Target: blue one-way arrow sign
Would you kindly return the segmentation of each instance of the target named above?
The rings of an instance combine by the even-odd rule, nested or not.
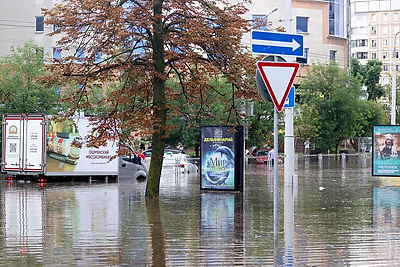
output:
[[[253,53],[264,54],[286,55],[297,56],[302,57],[304,48],[303,45],[303,36],[301,35],[282,33],[266,31],[253,30],[251,33],[251,45]]]

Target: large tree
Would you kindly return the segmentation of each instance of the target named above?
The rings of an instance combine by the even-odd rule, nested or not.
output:
[[[102,104],[102,110],[98,116],[96,141],[117,138],[122,141],[129,138],[131,130],[139,134],[152,134],[152,157],[146,191],[146,196],[158,196],[165,140],[169,130],[167,123],[169,111],[176,109],[171,100],[181,96],[186,103],[197,103],[201,108],[193,112],[192,116],[207,116],[209,103],[205,101],[211,88],[207,86],[211,77],[224,77],[231,86],[231,94],[235,96],[227,108],[233,115],[237,114],[238,107],[235,99],[256,97],[257,91],[246,77],[254,74],[255,62],[241,42],[243,32],[249,29],[250,23],[241,17],[247,11],[243,4],[231,4],[227,1],[191,0],[156,0],[152,1],[136,0],[70,0],[56,5],[50,10],[44,10],[48,23],[56,25],[54,34],[60,34],[59,46],[72,55],[63,58],[53,65],[53,82],[63,84],[67,78],[82,86],[65,99],[71,103],[71,113],[77,108],[76,103],[80,103],[85,108]],[[101,103],[85,100],[85,95],[91,90],[87,86],[94,82],[117,83],[117,89],[106,95]],[[167,80],[172,80],[179,85],[179,89],[168,86]],[[216,95],[223,98],[224,94]]]

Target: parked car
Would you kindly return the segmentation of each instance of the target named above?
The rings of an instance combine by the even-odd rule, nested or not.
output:
[[[166,148],[164,149],[164,153],[170,152],[174,154],[187,154],[183,151],[178,149],[174,149]],[[152,149],[148,149],[142,152],[146,158],[147,158],[151,157],[152,151]]]
[[[199,171],[197,166],[194,164],[190,162],[190,159],[188,155],[184,153],[174,153],[170,151],[165,153],[164,152],[163,168],[164,170],[169,169],[182,173],[196,173]]]
[[[256,148],[250,155],[248,158],[248,164],[267,164],[269,163],[269,159],[268,154],[271,149],[269,148]],[[278,154],[278,164],[282,164],[283,162],[283,156],[279,156]]]
[[[269,148],[255,148],[248,159],[248,164],[267,164],[268,160],[268,154],[270,150]]]
[[[182,173],[196,173],[199,171],[198,166],[190,162],[190,159],[188,155],[184,152],[180,150],[176,149],[172,149],[166,148],[164,151],[163,167],[163,171],[173,170]],[[144,161],[148,168],[150,166],[151,156],[152,149],[148,149],[148,150],[143,151],[143,154],[147,157]]]

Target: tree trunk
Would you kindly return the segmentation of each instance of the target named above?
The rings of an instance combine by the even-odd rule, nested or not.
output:
[[[163,27],[161,19],[156,19],[154,26],[153,49],[153,56],[155,72],[153,79],[153,107],[155,120],[153,124],[154,132],[152,136],[152,150],[151,161],[149,171],[149,176],[147,181],[146,194],[147,197],[158,197],[164,151],[165,141],[165,132],[167,113],[166,103],[165,78],[164,44]],[[155,16],[161,16],[162,12],[162,0],[156,0],[155,2],[153,11]]]

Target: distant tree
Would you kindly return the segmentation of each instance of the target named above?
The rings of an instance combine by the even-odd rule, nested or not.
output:
[[[183,146],[184,148],[195,149],[196,156],[199,156],[200,138],[200,126],[209,125],[231,125],[244,123],[244,111],[242,108],[244,101],[240,99],[236,99],[232,92],[231,84],[227,83],[226,79],[215,77],[205,86],[208,87],[209,94],[205,96],[204,102],[208,103],[207,108],[200,103],[186,103],[184,95],[181,95],[176,99],[171,102],[176,108],[169,113],[167,125],[171,128],[166,139],[166,145],[173,146]],[[211,111],[207,117],[203,116],[200,111],[205,108]],[[176,88],[180,85],[168,83],[172,88]],[[233,106],[232,102],[237,102],[237,105]]]
[[[379,84],[380,76],[382,69],[382,62],[377,60],[368,60],[367,65],[361,65],[357,59],[353,57],[351,60],[350,69],[350,74],[354,77],[359,78],[361,83],[366,86],[367,92],[367,99],[370,100],[375,101],[384,95],[384,90],[383,86]]]
[[[131,137],[118,129],[135,129],[138,134],[151,135],[152,145],[152,156],[146,190],[146,195],[152,197],[158,196],[165,141],[170,129],[167,123],[168,112],[178,110],[172,101],[180,96],[185,103],[199,105],[199,110],[194,111],[191,116],[207,117],[211,114],[208,108],[215,100],[207,103],[207,97],[213,89],[207,86],[213,77],[224,77],[230,86],[232,100],[225,108],[231,112],[231,116],[236,116],[237,105],[241,103],[237,99],[255,98],[258,93],[254,85],[254,71],[255,61],[241,42],[243,33],[250,29],[250,22],[245,20],[242,15],[247,11],[242,2],[234,5],[224,0],[213,1],[207,0],[157,0],[153,1],[111,0],[98,1],[94,0],[72,0],[58,3],[50,10],[43,10],[48,23],[57,25],[57,29],[52,34],[60,34],[58,45],[72,54],[63,58],[52,66],[53,74],[49,77],[49,81],[55,83],[65,82],[65,77],[83,86],[67,97],[71,107],[71,115],[78,107],[77,102],[89,109],[91,105],[104,104],[97,123],[98,127],[94,129],[99,133],[97,140],[114,138],[122,141]],[[107,83],[119,83],[118,89],[105,96],[102,102],[85,101],[84,95],[88,93],[86,85],[97,81]],[[169,79],[179,84],[179,88],[170,87],[167,83]],[[226,95],[215,93],[217,98],[223,99]]]
[[[273,124],[274,106],[272,102],[260,101],[254,101],[254,116],[248,118],[249,123],[248,136],[248,140],[246,144],[248,147],[252,146],[261,147],[265,146],[268,140],[273,140]]]
[[[46,71],[44,61],[43,49],[38,46],[30,41],[21,46],[12,46],[10,55],[0,59],[0,114],[11,113],[17,114],[26,113],[40,113],[51,114],[56,111],[59,107],[56,101],[58,97],[56,87],[52,86],[48,87],[41,84],[41,78],[45,75]]]
[[[359,80],[349,76],[346,70],[340,69],[336,64],[332,63],[328,65],[315,65],[308,73],[306,77],[302,82],[299,89],[303,95],[305,105],[315,110],[315,112],[309,111],[304,114],[314,113],[319,116],[317,120],[310,120],[308,123],[313,126],[313,130],[309,129],[307,135],[315,136],[317,146],[324,151],[330,150],[338,152],[339,145],[341,140],[353,137],[355,135],[360,114],[358,113],[360,89],[361,90]],[[311,118],[309,115],[304,118]]]
[[[372,137],[372,126],[386,123],[385,122],[385,114],[383,106],[379,103],[369,100],[371,101],[360,101],[358,107],[357,111],[359,115],[356,122],[356,131],[354,137]],[[350,141],[354,148],[358,148],[358,139],[351,138]]]
[[[313,105],[301,104],[297,104],[295,109],[294,126],[295,135],[303,141],[304,143],[307,139],[314,140],[314,138],[318,137],[321,129],[318,110]]]

